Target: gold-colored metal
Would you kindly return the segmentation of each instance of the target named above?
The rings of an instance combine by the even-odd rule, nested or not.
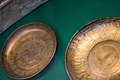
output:
[[[2,66],[4,70],[7,74],[9,76],[15,79],[26,79],[31,77],[37,74],[45,68],[48,64],[52,58],[55,52],[56,48],[56,38],[54,32],[46,25],[39,23],[32,23],[25,25],[19,28],[13,32],[7,40],[3,48],[2,57]]]
[[[77,32],[73,37],[70,42],[67,48],[66,52],[66,56],[65,60],[67,72],[71,80],[120,80],[120,18],[103,18],[105,19],[100,19],[92,22],[88,24]]]

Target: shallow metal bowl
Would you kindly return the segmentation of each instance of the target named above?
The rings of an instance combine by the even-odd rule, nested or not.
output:
[[[92,22],[88,24],[79,30],[73,37],[68,45],[66,52],[66,55],[65,60],[67,72],[71,80],[120,80],[120,18],[102,18],[104,19],[99,19]]]
[[[12,33],[7,40],[3,48],[2,56],[2,66],[7,75],[15,79],[26,79],[32,77],[37,74],[45,68],[51,60],[55,52],[56,48],[56,38],[54,33],[47,25],[39,23],[31,23],[26,25],[25,25],[19,28]]]

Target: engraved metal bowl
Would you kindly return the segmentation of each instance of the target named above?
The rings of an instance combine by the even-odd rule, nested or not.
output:
[[[56,48],[56,38],[54,33],[47,25],[39,23],[31,23],[26,25],[25,25],[19,28],[12,33],[7,40],[3,48],[2,54],[1,58],[2,66],[6,74],[11,77],[15,79],[26,79],[32,77],[42,71],[48,64],[51,60],[55,52]]]
[[[102,18],[104,19],[99,19],[92,22],[88,24],[79,30],[73,37],[68,45],[66,52],[66,55],[65,60],[67,72],[71,80],[120,80],[120,18]]]

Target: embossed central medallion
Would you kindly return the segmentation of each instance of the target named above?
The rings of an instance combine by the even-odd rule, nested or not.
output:
[[[88,59],[89,66],[92,72],[94,72],[94,74],[99,75],[105,75],[103,76],[113,74],[117,72],[117,70],[119,70],[120,68],[118,67],[120,64],[119,60],[120,52],[120,42],[115,41],[111,40],[105,40],[107,41],[103,41],[97,44],[91,49],[89,54]]]
[[[46,49],[47,49],[46,44],[41,38],[42,37],[35,36],[33,37],[29,37],[27,40],[27,38],[24,40],[20,42],[21,43],[16,46],[19,46],[15,49],[17,50],[16,53],[17,55],[15,57],[16,61],[15,61],[17,66],[22,69],[29,69],[34,67],[34,66],[39,64],[40,62],[40,61],[45,53]]]

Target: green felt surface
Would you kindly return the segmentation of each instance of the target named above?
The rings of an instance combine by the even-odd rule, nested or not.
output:
[[[4,43],[9,35],[17,28],[22,25],[32,22],[41,22],[50,26],[54,31],[56,35],[58,44],[57,46],[57,50],[54,57],[49,65],[39,74],[31,79],[32,80],[69,80],[65,68],[64,60],[66,47],[73,34],[80,28],[86,24],[91,21],[99,18],[110,17],[119,17],[120,15],[120,0],[49,0],[48,2],[38,8],[28,15],[12,26],[6,31],[0,35],[0,49],[2,52],[2,48],[4,44]],[[13,80],[7,76],[6,75],[0,66],[0,80]]]

